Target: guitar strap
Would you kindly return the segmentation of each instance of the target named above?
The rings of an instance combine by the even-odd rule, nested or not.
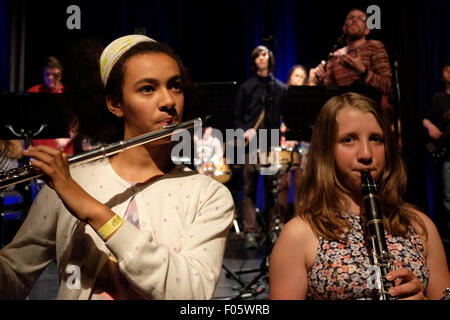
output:
[[[264,107],[256,122],[254,126],[253,127],[254,130],[257,130],[261,124],[261,123],[264,118],[265,114],[265,110]],[[247,147],[249,143],[249,142],[248,138],[245,143],[245,147]]]

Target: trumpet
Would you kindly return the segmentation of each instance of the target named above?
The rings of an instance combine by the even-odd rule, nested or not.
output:
[[[99,147],[83,153],[69,157],[68,162],[70,167],[83,164],[89,162],[108,157],[115,154],[140,145],[144,144],[170,136],[176,130],[188,129],[194,127],[194,123],[203,121],[200,117],[195,119],[168,125],[163,127],[159,130],[116,142],[108,145]],[[8,187],[17,184],[41,177],[45,175],[41,170],[30,164],[24,166],[6,171],[0,173],[0,190]]]

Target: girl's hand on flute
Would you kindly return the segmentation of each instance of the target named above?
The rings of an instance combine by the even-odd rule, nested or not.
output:
[[[24,151],[24,155],[30,157],[30,163],[41,170],[48,176],[47,183],[60,197],[68,211],[78,219],[91,225],[96,230],[109,220],[114,214],[111,210],[92,197],[73,179],[70,173],[68,159],[68,155],[56,149],[42,145],[30,147]]]

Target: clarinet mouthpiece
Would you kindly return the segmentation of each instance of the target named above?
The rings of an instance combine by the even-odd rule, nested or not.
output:
[[[361,171],[361,186],[363,195],[366,196],[369,194],[376,194],[377,192],[377,186],[370,172],[371,171]]]

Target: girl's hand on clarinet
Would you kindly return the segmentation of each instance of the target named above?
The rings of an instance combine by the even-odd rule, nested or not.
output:
[[[410,270],[406,268],[400,268],[390,272],[386,275],[386,279],[394,282],[395,286],[391,287],[388,293],[399,300],[426,300],[424,294],[424,290],[421,283],[417,277]]]

